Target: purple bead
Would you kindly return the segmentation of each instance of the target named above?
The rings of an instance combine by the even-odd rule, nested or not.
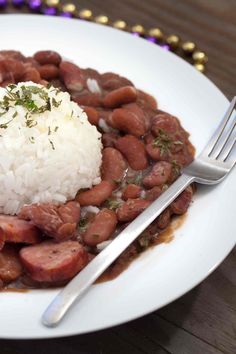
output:
[[[68,12],[62,12],[61,11],[60,16],[67,18],[72,18],[72,14]]]
[[[156,43],[156,39],[153,37],[148,37],[146,38],[149,42]]]
[[[20,7],[24,5],[25,3],[25,1],[23,0],[12,0],[12,2],[13,6],[18,7]]]
[[[137,37],[141,36],[140,35],[140,34],[136,32],[132,32],[133,35]]]
[[[5,8],[8,2],[7,0],[0,0],[0,9],[3,8]]]
[[[167,44],[160,44],[160,48],[161,47],[165,50],[170,50],[170,46]]]
[[[36,12],[40,10],[42,2],[41,0],[29,0],[28,5],[30,9]]]
[[[47,7],[43,9],[43,13],[46,15],[51,16],[55,16],[57,12],[56,8],[52,7]]]

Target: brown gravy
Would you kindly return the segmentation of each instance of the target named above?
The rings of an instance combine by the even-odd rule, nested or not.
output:
[[[173,218],[170,224],[164,231],[160,233],[155,242],[156,243],[152,245],[147,248],[148,249],[152,248],[162,243],[170,243],[174,238],[174,231],[181,227],[185,220],[187,216],[187,214],[183,214],[183,215],[176,217]],[[131,258],[130,258],[118,268],[109,267],[97,280],[95,283],[100,283],[113,280],[129,267],[133,260],[139,258],[139,256],[145,252],[146,251],[144,251]]]

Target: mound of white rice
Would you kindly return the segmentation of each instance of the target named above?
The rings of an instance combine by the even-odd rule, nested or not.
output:
[[[43,86],[28,82],[24,82],[17,85],[11,85],[6,88],[0,88],[0,213],[11,214],[17,213],[23,205],[32,203],[49,202],[58,204],[74,198],[78,190],[82,188],[88,188],[100,182],[101,148],[101,135],[96,128],[89,123],[86,115],[78,105],[70,100],[70,95],[52,87],[48,89]]]

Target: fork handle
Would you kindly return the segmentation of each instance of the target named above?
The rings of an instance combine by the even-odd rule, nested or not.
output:
[[[56,326],[77,298],[81,298],[85,292],[94,282],[123,251],[154,221],[175,198],[189,185],[194,181],[194,177],[182,174],[164,193],[145,210],[131,223],[98,255],[76,276],[73,278],[55,298],[45,311],[42,317],[42,322],[44,325],[49,327]]]

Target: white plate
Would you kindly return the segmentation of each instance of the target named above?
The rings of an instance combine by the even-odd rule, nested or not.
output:
[[[133,263],[123,274],[113,281],[93,286],[84,298],[75,305],[58,327],[51,329],[43,327],[40,322],[41,314],[58,291],[54,290],[37,290],[24,293],[0,293],[0,338],[37,338],[63,336],[84,333],[116,325],[144,315],[161,307],[176,299],[191,289],[211,273],[227,255],[235,244],[236,225],[234,221],[236,209],[235,203],[236,187],[235,181],[236,169],[224,182],[216,187],[199,187],[195,200],[190,209],[185,223],[175,233],[175,238],[171,243],[159,246],[145,253]],[[136,86],[154,95],[157,99],[161,108],[179,116],[183,125],[191,134],[191,140],[199,152],[224,113],[228,103],[224,95],[205,77],[181,59],[146,41],[122,32],[102,26],[75,20],[26,15],[2,15],[0,19],[1,49],[17,49],[29,55],[40,49],[53,49],[84,67],[92,67],[102,71],[112,71],[122,74],[132,80]]]

